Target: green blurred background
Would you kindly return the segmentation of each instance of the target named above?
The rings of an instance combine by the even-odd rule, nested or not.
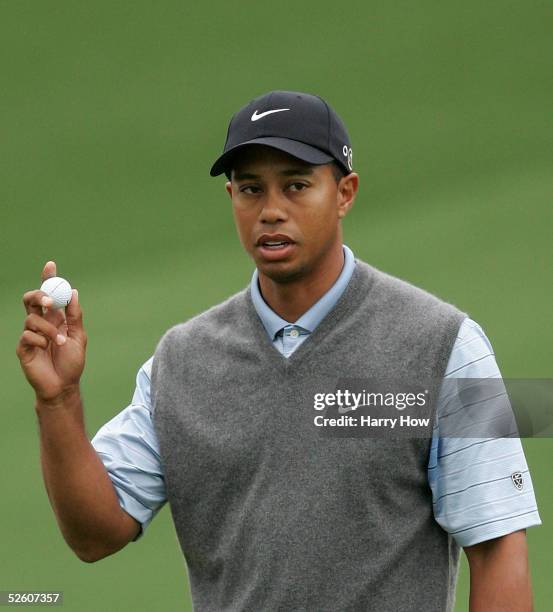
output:
[[[0,171],[1,441],[0,590],[63,589],[66,610],[191,610],[186,574],[167,506],[162,510],[140,541],[93,566],[82,563],[69,550],[60,536],[42,484],[32,392],[22,377],[14,351],[24,319],[20,294],[38,286],[42,263],[55,258],[59,272],[79,288],[90,341],[83,387],[89,436],[130,401],[137,369],[151,354],[163,331],[247,285],[253,267],[238,243],[223,180],[209,178],[208,169],[223,145],[228,119],[243,103],[270,89],[294,89],[317,93],[328,99],[348,124],[362,185],[356,206],[345,222],[345,240],[358,257],[456,303],[482,325],[492,341],[505,377],[551,377],[553,336],[552,298],[553,94],[553,5],[547,1],[383,2],[180,2],[32,1],[0,2]],[[553,535],[552,440],[524,441],[544,526],[529,531],[536,610],[549,610],[553,597],[551,540]],[[467,572],[464,564],[458,588],[458,611],[467,609]]]

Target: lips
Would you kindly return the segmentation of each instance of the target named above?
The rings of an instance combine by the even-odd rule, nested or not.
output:
[[[257,243],[256,241],[257,246],[262,246],[268,248],[278,248],[288,244],[293,244],[293,240],[287,235],[283,234],[264,234],[258,238]]]
[[[287,234],[264,234],[256,240],[256,245],[263,258],[270,261],[275,261],[287,257],[294,247],[294,242]]]

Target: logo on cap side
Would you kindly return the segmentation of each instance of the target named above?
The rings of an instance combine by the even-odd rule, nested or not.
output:
[[[270,114],[275,113],[291,110],[288,108],[283,108],[281,109],[275,109],[263,112],[258,114],[257,108],[254,112],[251,117],[251,122],[256,121]]]
[[[342,150],[343,154],[346,158],[346,160],[349,170],[352,171],[352,154],[353,156],[352,148],[347,146],[348,145],[344,145]]]

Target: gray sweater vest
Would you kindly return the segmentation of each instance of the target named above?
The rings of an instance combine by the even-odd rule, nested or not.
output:
[[[256,312],[248,289],[165,333],[155,353],[152,380],[154,420],[166,482],[167,495],[181,548],[186,559],[195,611],[411,611],[440,612],[452,610],[460,548],[434,520],[427,471],[430,437],[390,439],[321,436],[314,424],[313,393],[332,391],[340,377],[406,379],[426,382],[434,399],[464,314],[431,295],[357,260],[355,270],[344,294],[308,339],[287,359],[274,348]]]

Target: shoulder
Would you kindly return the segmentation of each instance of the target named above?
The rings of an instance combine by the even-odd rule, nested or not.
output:
[[[462,323],[457,334],[456,340],[452,350],[445,374],[445,378],[480,378],[485,379],[502,377],[500,372],[491,343],[481,326],[471,318],[466,318]]]
[[[243,318],[247,303],[249,286],[228,298],[224,301],[193,317],[168,329],[162,337],[156,350],[156,354],[171,347],[181,345],[187,341],[201,337],[203,342],[208,342],[225,336],[226,332],[238,325]]]
[[[430,319],[446,317],[455,317],[459,323],[468,316],[456,306],[421,288],[372,266],[364,261],[355,260],[360,272],[372,278],[370,294],[372,300],[376,301],[376,307],[384,311],[389,309],[405,316],[415,318],[419,315]]]

